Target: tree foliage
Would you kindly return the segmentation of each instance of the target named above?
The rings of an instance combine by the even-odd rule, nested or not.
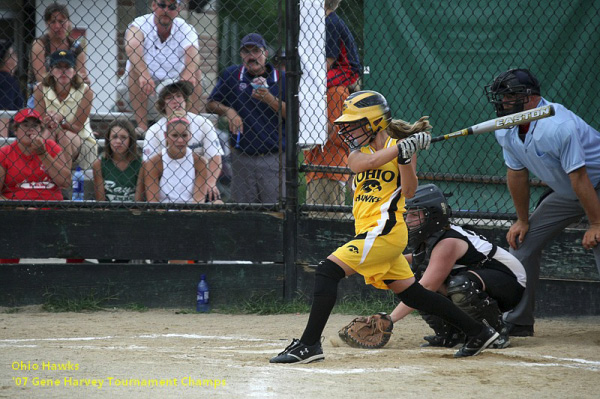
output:
[[[241,38],[245,35],[252,32],[260,33],[265,39],[273,52],[285,47],[285,0],[220,0],[219,12],[220,28],[221,37],[229,37],[228,49],[221,48],[221,52],[230,52],[231,47],[236,49]],[[355,37],[362,59],[363,49],[363,4],[364,0],[343,0],[337,12],[346,22]],[[226,64],[239,61],[226,56],[222,61]],[[223,67],[228,65],[220,65]]]

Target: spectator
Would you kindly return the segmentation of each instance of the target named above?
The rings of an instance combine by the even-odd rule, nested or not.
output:
[[[167,123],[166,138],[166,147],[158,154],[153,155],[143,166],[144,172],[144,182],[147,202],[205,203],[206,193],[206,164],[200,156],[187,147],[191,139],[190,122],[184,118],[173,118]]]
[[[93,175],[95,191],[95,197],[97,201],[141,201],[143,196],[143,183],[140,171],[143,164],[138,153],[135,130],[132,124],[127,119],[116,119],[109,125],[103,157],[93,162]]]
[[[136,18],[129,26],[125,35],[125,43],[128,60],[126,68],[126,76],[128,91],[126,101],[135,114],[138,133],[146,131],[148,127],[147,114],[152,102],[156,100],[155,89],[159,83],[166,79],[189,81],[193,88],[193,92],[191,96],[192,112],[199,114],[202,108],[200,97],[202,91],[201,86],[200,56],[198,51],[199,39],[196,30],[182,19],[178,18],[181,0],[156,0],[151,2],[153,12]]]
[[[535,287],[539,278],[541,253],[546,244],[568,226],[587,215],[589,226],[582,239],[583,248],[593,250],[597,267],[600,271],[600,181],[600,133],[563,105],[550,102],[541,96],[541,87],[536,77],[528,69],[512,69],[499,74],[490,85],[486,86],[488,101],[493,104],[499,117],[551,104],[555,107],[555,116],[522,125],[496,131],[496,139],[502,148],[507,171],[507,184],[513,200],[518,220],[510,227],[506,237],[512,254],[523,263],[527,274],[527,285],[523,298],[517,307],[504,315],[512,336],[533,336],[534,330]],[[529,172],[534,174],[548,185],[552,191],[542,198],[533,213],[529,215]]]
[[[349,86],[355,84],[358,79],[360,71],[360,65],[356,43],[349,29],[341,18],[335,12],[342,0],[325,0],[326,32],[327,93],[328,121],[328,138],[323,146],[316,146],[304,153],[306,163],[310,165],[343,167],[347,164],[348,148],[337,134],[338,128],[333,125],[333,121],[341,116],[343,103],[350,94]],[[306,176],[307,184],[307,204],[345,205],[345,185],[350,175],[337,173],[308,172]],[[326,216],[326,214],[315,213],[316,216]]]
[[[203,157],[208,166],[207,175],[207,201],[214,201],[220,199],[220,193],[217,187],[217,180],[221,174],[223,150],[219,141],[216,130],[211,122],[204,117],[187,111],[190,105],[189,100],[193,87],[185,81],[164,80],[158,88],[158,99],[156,103],[157,110],[163,117],[148,129],[145,135],[143,150],[143,156],[144,162],[156,154],[160,154],[165,145],[165,135],[168,121],[176,117],[185,117],[190,123],[189,127],[191,135],[189,146],[199,155]]]
[[[14,77],[18,64],[18,57],[12,46],[12,42],[10,41],[0,40],[0,109],[7,110],[18,110],[22,108],[24,104],[24,98],[20,88],[19,83],[15,76]]]
[[[40,114],[32,109],[21,109],[14,118],[16,141],[0,148],[0,200],[21,200],[58,201],[63,200],[61,189],[68,186],[71,181],[71,175],[63,151],[56,142],[44,139],[43,133],[45,128]],[[20,259],[0,259],[0,263],[18,263]]]
[[[18,63],[18,57],[12,46],[12,41],[0,40],[0,109],[7,110],[17,110],[23,107],[24,103],[24,99],[18,81],[14,76]],[[0,118],[0,137],[9,137],[9,124],[10,118]]]
[[[64,148],[69,157],[71,168],[79,166],[83,169],[89,169],[97,157],[97,143],[92,132],[89,117],[91,110],[93,98],[93,93],[91,89],[75,71],[75,56],[70,50],[60,50],[51,55],[49,61],[50,71],[36,87],[34,94],[36,105],[35,109],[44,117],[50,131],[52,138]]]
[[[280,172],[285,171],[279,161],[280,131],[279,124],[280,116],[283,123],[285,116],[285,73],[279,71],[266,61],[268,56],[265,40],[257,32],[246,35],[241,41],[240,52],[243,64],[230,66],[223,72],[209,97],[207,110],[227,118],[229,127],[232,150],[232,182],[231,189],[233,201],[248,203],[258,202],[271,203],[277,202],[279,195]],[[281,143],[283,149],[284,144],[282,136]],[[286,129],[281,125],[282,132]]]
[[[30,74],[29,78],[30,90],[34,90],[36,83],[41,82],[46,74],[50,69],[48,57],[53,53],[60,50],[69,50],[73,52],[75,59],[75,70],[85,83],[90,83],[85,65],[86,57],[80,42],[72,40],[69,36],[71,29],[70,15],[67,6],[54,2],[47,7],[44,13],[44,20],[46,24],[47,33],[35,40],[32,45],[30,59]],[[27,104],[29,108],[35,108],[33,95],[29,100]]]

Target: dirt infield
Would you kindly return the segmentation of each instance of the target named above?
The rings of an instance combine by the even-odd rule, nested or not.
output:
[[[110,398],[154,397],[159,398],[203,397],[244,398],[366,398],[413,397],[480,398],[500,396],[510,398],[597,398],[600,390],[600,317],[569,319],[540,319],[536,325],[536,337],[514,338],[511,347],[501,350],[487,350],[475,358],[452,359],[453,349],[420,349],[421,338],[430,331],[421,319],[411,316],[397,325],[390,343],[383,349],[370,351],[350,348],[340,343],[336,331],[353,317],[345,315],[333,315],[325,331],[325,361],[307,365],[287,366],[269,364],[268,359],[287,346],[290,338],[300,336],[307,318],[307,314],[269,316],[206,314],[177,314],[172,310],[154,310],[142,313],[121,311],[52,314],[29,309],[24,312],[0,314],[0,398],[63,398],[67,397]]]

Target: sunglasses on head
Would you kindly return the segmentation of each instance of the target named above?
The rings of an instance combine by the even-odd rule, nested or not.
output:
[[[178,8],[178,4],[177,3],[173,3],[167,6],[167,4],[165,3],[156,2],[157,6],[162,9],[168,8],[169,10],[173,11],[177,9]]]

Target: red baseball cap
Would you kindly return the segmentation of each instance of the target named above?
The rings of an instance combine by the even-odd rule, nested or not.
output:
[[[40,113],[34,109],[30,108],[26,108],[17,112],[14,117],[14,122],[17,123],[22,123],[25,119],[29,118],[33,118],[39,120],[41,123],[42,119]]]

